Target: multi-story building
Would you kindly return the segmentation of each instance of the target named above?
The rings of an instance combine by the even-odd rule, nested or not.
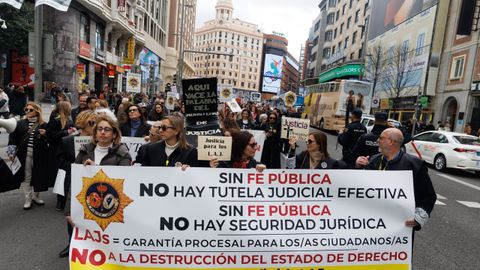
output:
[[[216,18],[206,22],[195,31],[195,44],[194,63],[195,75],[198,77],[218,77],[218,84],[228,84],[232,85],[237,96],[249,95],[251,91],[258,91],[259,87],[263,43],[262,43],[263,35],[257,25],[234,18],[233,17],[233,5],[231,0],[218,0],[215,7],[216,11]],[[225,55],[211,54],[208,53],[220,53]]]
[[[432,1],[414,1],[408,12],[404,12],[400,5],[391,5],[383,1],[375,1],[371,9],[371,21],[368,32],[368,51],[366,59],[366,79],[373,82],[374,88],[374,96],[380,98],[380,109],[388,111],[390,117],[401,121],[413,119],[424,121],[432,121],[435,114],[435,108],[432,104],[439,86],[437,82],[440,58],[442,51],[447,20],[449,1],[430,0]],[[421,105],[421,112],[417,113]]]
[[[55,81],[58,85],[70,89],[74,95],[84,91],[88,88],[99,90],[106,84],[115,91],[124,90],[122,80],[126,72],[142,73],[142,90],[150,92],[159,90],[162,84],[160,63],[166,59],[167,24],[168,20],[168,0],[162,0],[119,1],[113,0],[98,1],[88,0],[72,1],[67,12],[61,12],[48,7],[44,8],[45,32],[54,34],[54,66],[52,71],[45,74],[44,81]]]
[[[316,71],[318,50],[318,44],[320,37],[320,30],[322,14],[320,13],[317,17],[313,22],[310,28],[309,32],[309,36],[305,44],[305,55],[306,60],[304,62],[304,66],[305,74],[302,80],[305,85],[312,84],[309,79],[314,78],[317,73]],[[323,3],[326,1],[324,0],[321,2]],[[312,83],[316,83],[316,79],[315,81]]]
[[[480,49],[479,45],[480,39],[480,18],[478,13],[475,13],[476,7],[476,1],[450,1],[449,8],[448,21],[445,33],[444,48],[440,64],[440,70],[438,78],[438,87],[436,93],[434,122],[440,121],[445,124],[448,123],[453,131],[463,131],[466,123],[470,123],[475,133],[480,127]]]
[[[180,47],[180,42],[183,42],[183,50],[194,50],[194,36],[196,12],[196,0],[170,0],[169,19],[167,57],[164,66],[164,78],[166,85],[180,82],[174,82],[175,76],[179,67],[178,62],[181,56]],[[191,53],[183,53],[183,78],[191,78],[196,74],[193,66],[193,59],[194,55]],[[185,5],[183,24],[182,23],[182,5]],[[181,35],[183,32],[183,38]]]

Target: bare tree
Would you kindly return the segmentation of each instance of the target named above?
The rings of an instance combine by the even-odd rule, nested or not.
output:
[[[366,65],[365,68],[365,79],[370,82],[372,82],[373,95],[375,94],[377,83],[379,80],[385,67],[384,55],[383,51],[385,51],[380,43],[369,49],[367,54],[365,56]]]

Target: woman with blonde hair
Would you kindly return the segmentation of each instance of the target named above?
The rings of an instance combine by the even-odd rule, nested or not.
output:
[[[23,167],[15,174],[19,182],[22,182],[25,198],[25,202],[23,208],[26,210],[31,208],[33,202],[38,205],[44,205],[44,201],[40,199],[39,192],[48,191],[48,183],[44,182],[49,178],[50,166],[49,159],[44,157],[48,154],[48,144],[46,134],[46,124],[42,117],[42,110],[40,106],[33,102],[28,102],[24,110],[26,114],[26,118],[19,120],[15,129],[9,136],[9,141],[7,153],[11,161],[14,161],[17,157]]]
[[[160,121],[159,130],[161,141],[147,145],[144,150],[141,156],[138,156],[136,161],[144,166],[180,167],[191,166],[198,166],[197,154],[197,150],[187,143],[184,127],[184,119],[181,117],[173,115],[169,115]]]
[[[132,161],[131,157],[127,148],[125,145],[121,144],[121,133],[117,123],[109,117],[104,115],[98,115],[93,130],[91,143],[81,146],[79,152],[74,163],[88,165],[103,165],[130,166]]]

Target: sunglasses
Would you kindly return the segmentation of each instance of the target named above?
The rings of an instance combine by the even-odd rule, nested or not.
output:
[[[269,117],[269,119],[274,120],[278,119],[275,117]]]
[[[138,109],[129,109],[129,112],[138,112]]]
[[[26,108],[25,107],[24,112],[28,113],[29,112],[33,112],[36,110],[32,109]]]
[[[113,128],[107,127],[98,127],[97,126],[96,131],[101,132],[112,132],[113,130]]]
[[[253,143],[247,144],[253,148],[255,148],[257,145],[256,141],[255,143]]]
[[[174,129],[174,127],[173,126],[169,126],[161,125],[159,126],[155,126],[158,128],[162,130],[162,131],[166,131],[168,129]]]
[[[93,127],[96,123],[97,122],[90,120],[92,121],[88,121],[88,125],[91,127]]]
[[[316,142],[310,139],[309,139],[306,141],[307,144],[311,144]]]

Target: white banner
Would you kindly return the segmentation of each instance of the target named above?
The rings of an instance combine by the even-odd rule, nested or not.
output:
[[[72,165],[72,189],[71,212],[75,227],[70,245],[70,269],[305,269],[328,269],[332,266],[343,266],[335,269],[411,269],[412,229],[405,226],[405,221],[414,217],[414,200],[412,174],[407,171],[309,170],[267,170],[259,174],[255,170],[235,169],[188,168],[185,172],[179,168],[151,167],[86,166]]]
[[[235,99],[230,100],[232,101],[227,101],[226,103],[231,110],[232,112],[237,113],[242,111],[242,109],[239,105]]]
[[[132,161],[136,160],[136,157],[138,150],[142,145],[147,143],[144,138],[134,137],[122,137],[121,142],[122,143],[129,149],[129,154],[131,155]],[[81,145],[90,143],[91,141],[91,137],[89,136],[79,136],[74,138],[74,142],[75,156],[77,156],[79,152]]]
[[[70,4],[71,0],[38,0],[34,3],[36,7],[40,5],[47,5],[51,7],[60,11],[66,12],[67,11]]]
[[[220,103],[221,102],[228,102],[235,98],[232,85],[218,85],[217,87],[218,91],[218,95]]]
[[[141,74],[131,73],[127,73],[126,78],[126,92],[140,93],[141,91]]]
[[[265,132],[262,130],[245,130],[252,134],[254,136],[255,140],[257,143],[257,147],[254,159],[260,163],[263,150],[264,142],[265,142],[266,136]]]
[[[231,161],[232,141],[232,137],[224,136],[198,136],[198,145],[197,149],[198,153],[198,160],[202,160],[209,161],[215,158],[219,161]]]
[[[310,120],[308,119],[293,118],[287,117],[282,117],[281,119],[282,125],[281,138],[286,139],[288,139],[292,137],[296,137],[298,141],[299,140],[305,140],[307,139],[310,132]]]
[[[5,3],[10,5],[18,9],[20,9],[23,3],[23,0],[0,0],[0,4]]]
[[[177,95],[178,95],[178,93],[169,91],[168,93],[167,91],[167,95],[165,107],[169,110],[174,110],[174,107]]]

